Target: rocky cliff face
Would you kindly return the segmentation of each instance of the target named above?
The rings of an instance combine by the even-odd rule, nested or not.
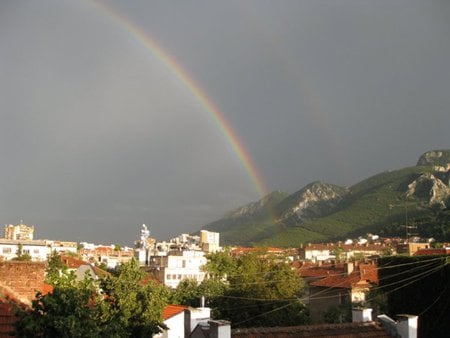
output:
[[[443,167],[448,169],[448,165],[450,164],[450,150],[431,150],[433,151],[428,151],[421,155],[418,161],[417,165],[420,166],[430,166],[430,165]]]
[[[223,217],[228,218],[252,217],[263,212],[267,210],[268,207],[272,207],[277,204],[289,194],[281,191],[274,191],[256,202],[250,203],[244,206],[238,208],[228,213]]]
[[[321,182],[315,182],[308,185],[299,191],[293,194],[287,198],[277,207],[277,211],[280,216],[279,221],[298,224],[300,222],[314,218],[323,216],[328,214],[335,209],[344,196],[348,193],[347,189],[345,188],[330,184]]]
[[[420,176],[408,185],[408,188],[406,192],[406,197],[416,197],[423,200],[427,201],[430,206],[440,204],[445,206],[450,199],[450,188],[440,179],[434,175],[430,173],[425,173]]]

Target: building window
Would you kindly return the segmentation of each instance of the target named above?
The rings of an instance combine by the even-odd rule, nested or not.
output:
[[[33,252],[35,254],[39,254],[39,249],[34,249]]]
[[[5,254],[10,254],[11,252],[11,248],[9,247],[7,248],[3,248],[2,252]]]

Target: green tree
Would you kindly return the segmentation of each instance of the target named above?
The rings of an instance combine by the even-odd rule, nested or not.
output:
[[[302,281],[288,263],[278,257],[271,257],[262,252],[256,252],[243,255],[234,259],[236,268],[233,273],[229,274],[227,281],[228,285],[223,290],[223,294],[214,300],[217,315],[221,318],[230,320],[235,327],[264,326],[281,326],[298,325],[307,323],[309,318],[306,308],[299,299],[304,286]]]
[[[65,277],[64,282],[56,283],[52,292],[45,295],[38,292],[30,310],[19,308],[16,309],[17,320],[14,324],[16,337],[101,337],[102,327],[105,323],[101,323],[101,315],[98,304],[102,301],[92,280],[87,280],[80,282],[66,283],[70,279]]]
[[[46,274],[45,278],[45,282],[53,286],[54,286],[61,282],[68,277],[67,266],[62,262],[60,254],[55,250],[48,256],[47,263]]]
[[[147,337],[160,331],[164,326],[162,316],[162,311],[166,303],[168,292],[165,287],[152,282],[148,283],[143,282],[143,273],[139,268],[136,260],[121,266],[117,276],[110,276],[105,280],[98,283],[87,276],[83,281],[76,281],[74,275],[63,271],[58,281],[55,276],[53,292],[46,294],[37,293],[36,298],[32,303],[31,310],[17,308],[16,312],[18,319],[15,325],[15,336],[20,337],[98,337]]]
[[[23,253],[23,246],[20,242],[18,245],[18,248],[16,254],[16,255],[18,255],[11,260],[18,261],[31,261],[31,257],[28,252]]]
[[[131,262],[121,265],[116,276],[111,276],[101,282],[101,288],[104,294],[106,300],[103,304],[103,319],[109,323],[107,335],[110,337],[147,337],[159,332],[164,328],[162,313],[169,297],[169,292],[166,287],[153,281],[146,283],[143,282],[144,272],[139,269],[137,260],[132,260]]]
[[[214,308],[216,303],[214,300],[223,295],[225,290],[227,287],[226,282],[210,278],[206,278],[199,284],[195,279],[186,279],[182,280],[172,294],[171,302],[175,304],[185,305],[195,307],[201,306],[201,298],[204,297],[205,301],[205,305]]]
[[[450,208],[444,208],[440,205],[432,205],[434,206],[427,207],[428,213],[427,217],[419,221],[419,224],[418,228],[421,236],[428,237],[433,237],[440,241],[450,241]]]
[[[211,279],[221,279],[226,278],[226,276],[235,271],[236,267],[236,261],[231,257],[229,248],[226,248],[225,250],[214,253],[208,254],[206,257],[208,261],[203,268],[204,271],[206,271]]]
[[[178,304],[196,307],[200,305],[199,299],[201,296],[201,291],[197,281],[194,279],[183,279],[178,285],[176,289],[174,290],[172,295],[172,299],[171,299],[173,303]]]

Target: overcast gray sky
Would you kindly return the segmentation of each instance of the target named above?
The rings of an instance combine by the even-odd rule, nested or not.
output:
[[[350,185],[379,172],[413,165],[425,150],[450,147],[450,2],[445,0],[369,0],[215,1],[105,1],[99,6],[91,1],[0,1],[0,224],[16,224],[21,219],[36,226],[36,237],[131,245],[138,236],[140,224],[149,224],[153,236],[163,240],[180,233],[199,229],[202,225],[219,218],[227,211],[260,198],[258,191],[242,163],[205,108],[190,90],[131,30],[126,20],[159,43],[195,81],[218,108],[246,147],[269,190],[296,191],[316,179],[342,185]]]

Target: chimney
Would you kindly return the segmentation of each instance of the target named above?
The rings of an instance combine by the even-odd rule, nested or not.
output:
[[[403,315],[398,315],[397,331],[398,335],[402,338],[417,338],[418,322],[418,316],[413,315],[409,315],[401,314]]]
[[[184,312],[184,337],[190,337],[191,331],[192,333],[191,322],[191,313],[190,309],[185,309]]]
[[[190,307],[184,310],[184,319],[185,317],[184,327],[185,337],[190,337],[191,333],[196,327],[202,323],[205,324],[211,319],[211,309],[207,307],[195,308]]]
[[[231,329],[230,322],[223,320],[210,320],[208,322],[210,326],[210,333],[209,337],[212,338],[230,338],[231,336]]]
[[[354,268],[354,263],[352,262],[346,262],[345,265],[345,273],[346,271],[347,275],[349,275],[353,272]]]
[[[389,317],[385,315],[379,315],[378,318],[384,328],[388,331],[390,335],[397,337],[404,338],[417,338],[418,324],[418,316],[412,315],[408,315],[402,314],[404,315],[397,315],[398,319],[397,323]]]
[[[356,323],[357,322],[368,322],[372,321],[372,308],[356,308],[352,309],[352,322]]]
[[[205,307],[205,297],[203,296],[201,296],[200,301],[200,307],[203,308]]]

